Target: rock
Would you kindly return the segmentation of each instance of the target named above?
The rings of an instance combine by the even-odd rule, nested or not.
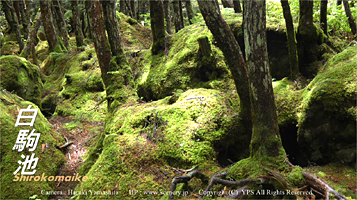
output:
[[[307,87],[304,92],[304,97],[300,105],[301,109],[298,122],[298,133],[299,157],[300,163],[305,164],[309,161],[319,164],[324,164],[337,161],[350,164],[355,163],[356,157],[351,154],[351,147],[354,147],[354,152],[356,149],[356,90],[357,66],[356,60],[357,58],[357,47],[350,47],[331,58],[320,72],[315,78]]]
[[[40,181],[14,181],[15,178],[14,173],[19,166],[18,161],[23,161],[20,155],[30,155],[34,153],[38,160],[35,176],[41,176],[44,172],[46,177],[57,175],[57,168],[64,162],[65,158],[62,152],[55,148],[57,141],[61,141],[63,140],[61,135],[51,130],[51,125],[39,110],[36,118],[33,127],[27,126],[21,126],[15,127],[16,120],[19,113],[19,109],[24,109],[31,105],[33,109],[39,109],[36,105],[28,101],[25,101],[16,95],[9,92],[0,90],[0,116],[1,126],[0,125],[1,138],[1,198],[6,199],[28,199],[31,195],[36,195],[41,199],[48,199],[49,195],[41,192],[41,190],[48,191],[54,190],[54,182]],[[41,134],[37,144],[37,148],[32,152],[29,152],[27,147],[21,152],[12,149],[15,144],[20,130],[29,130],[30,133],[35,128],[35,133],[39,133]]]
[[[0,57],[1,81],[1,88],[5,89],[10,92],[14,91],[18,95],[26,100],[30,101],[34,103],[39,106],[40,106],[43,84],[41,80],[40,70],[37,66],[32,64],[24,58],[11,55],[7,55],[9,56],[4,56]]]

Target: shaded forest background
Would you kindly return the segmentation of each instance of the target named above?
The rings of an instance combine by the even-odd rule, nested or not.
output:
[[[356,190],[356,61],[357,57],[356,34],[357,7],[355,1],[258,1],[193,1],[189,0],[173,1],[122,0],[118,1],[16,1],[2,0],[0,6],[0,45],[1,105],[1,198],[71,198],[73,194],[41,194],[40,190],[117,191],[116,194],[74,195],[75,198],[186,198],[156,191],[189,191],[189,198],[203,197],[199,190],[257,190],[265,189],[303,191],[313,191],[313,195],[286,195],[268,196],[264,198],[355,198]],[[19,129],[14,126],[18,110],[28,105],[37,106],[42,111],[34,126],[42,135],[36,153],[40,158],[37,168],[39,174],[70,175],[77,172],[90,178],[88,182],[46,182],[12,182],[13,176],[21,153],[11,151]],[[248,198],[242,193],[229,196],[233,198]],[[219,197],[211,194],[209,198]],[[134,194],[128,191],[139,191]]]

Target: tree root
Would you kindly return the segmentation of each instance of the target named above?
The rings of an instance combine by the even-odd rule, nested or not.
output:
[[[330,193],[334,195],[337,199],[344,200],[346,200],[346,198],[341,194],[333,189],[326,183],[312,175],[312,174],[302,171],[303,176],[305,179],[308,185],[312,187],[317,193],[325,197],[325,199],[329,200],[329,195]],[[295,166],[292,164],[286,159],[285,161],[290,167],[294,168]]]
[[[60,146],[56,145],[55,146],[57,149],[62,150],[63,150],[69,146],[73,144],[73,142],[68,142],[68,140],[65,136],[66,143]]]
[[[197,177],[197,178],[201,179],[202,182],[207,183],[208,183],[208,179],[207,176],[206,176],[200,172],[196,170],[192,170],[194,171],[190,171],[187,175],[176,177],[172,180],[170,188],[171,193],[170,191],[169,199],[172,199],[172,195],[174,192],[178,183],[186,183],[192,179],[193,177]]]

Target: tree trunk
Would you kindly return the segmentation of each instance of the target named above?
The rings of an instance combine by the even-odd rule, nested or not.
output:
[[[32,53],[33,63],[37,65],[37,59],[35,51],[35,42],[37,35],[38,30],[41,24],[41,14],[40,10],[37,14],[36,19],[33,23],[31,29],[29,37],[25,47],[24,48],[20,55],[20,56],[25,58],[27,59],[29,54]]]
[[[299,67],[300,71],[304,76],[309,77],[313,77],[313,75],[317,73],[316,69],[309,65],[314,62],[318,59],[317,54],[317,50],[318,46],[317,41],[318,37],[318,33],[317,29],[313,23],[313,0],[299,0],[300,11],[299,22],[298,26],[297,37],[298,46],[299,60]]]
[[[184,0],[187,12],[187,13],[189,24],[193,24],[192,20],[194,16],[194,13],[192,7],[191,0]]]
[[[174,19],[175,31],[177,32],[183,28],[184,28],[182,12],[182,6],[180,6],[181,2],[180,0],[174,0],[173,3],[174,15]]]
[[[353,35],[355,37],[357,37],[356,34],[357,30],[356,32],[357,27],[356,29],[356,24],[352,15],[351,12],[348,1],[347,0],[343,0],[343,2],[345,10],[346,16],[348,17],[348,21]]]
[[[235,13],[241,13],[242,11],[240,3],[240,0],[233,0],[234,9]]]
[[[135,0],[130,0],[130,7],[132,15],[132,18],[137,19],[136,11],[135,6]]]
[[[327,10],[328,4],[328,0],[321,0],[320,9],[321,9],[320,14],[320,25],[323,30],[326,36],[327,35],[328,35],[327,17]]]
[[[166,23],[166,30],[168,34],[172,34],[171,28],[171,24],[170,9],[169,0],[165,0],[163,1],[164,11]]]
[[[41,15],[45,17],[42,17],[43,23],[44,28],[45,32],[49,47],[49,51],[51,52],[55,51],[57,52],[61,51],[61,47],[59,43],[57,34],[54,27],[51,9],[50,5],[48,0],[41,0],[40,3]]]
[[[251,95],[252,119],[253,130],[250,148],[250,154],[252,158],[271,157],[281,156],[283,149],[280,138],[277,115],[272,85],[272,79],[269,70],[269,65],[267,48],[266,29],[266,5],[265,1],[255,1],[252,0],[244,2],[244,35],[246,58],[249,75],[249,83]]]
[[[67,27],[66,22],[65,22],[63,14],[59,0],[53,0],[53,6],[55,10],[54,10],[55,12],[56,20],[58,24],[59,30],[59,32],[63,41],[64,45],[67,50],[69,49],[69,43]]]
[[[21,19],[20,10],[20,6],[19,1],[12,1],[13,3],[13,7],[15,11],[16,16],[19,24],[22,24]]]
[[[160,52],[165,50],[165,34],[164,17],[163,4],[162,0],[150,0],[150,13],[151,25],[153,40],[152,48],[151,50],[153,55],[159,54]]]
[[[106,93],[108,98],[108,111],[112,112],[116,106],[118,106],[124,102],[132,96],[136,95],[132,94],[130,89],[134,87],[132,73],[124,54],[120,32],[118,18],[116,12],[116,4],[115,0],[110,0],[108,1],[101,1],[103,7],[104,15],[103,13],[105,25],[108,35],[110,46],[112,58],[110,61],[105,78],[106,89]]]
[[[28,10],[27,8],[24,0],[20,0],[19,2],[20,8],[21,19],[23,27],[24,33],[24,38],[28,38],[29,32],[29,26],[28,28],[29,20]]]
[[[228,0],[221,0],[222,4],[224,8],[232,8],[233,7]]]
[[[6,19],[10,27],[10,29],[9,33],[13,33],[16,35],[17,41],[19,45],[20,51],[21,52],[24,47],[23,41],[21,35],[19,28],[19,25],[17,17],[15,13],[15,10],[11,4],[11,2],[7,0],[1,0],[2,4],[3,10],[5,14]]]
[[[107,42],[107,41],[104,24],[103,21],[102,12],[102,8],[101,3],[97,0],[86,0],[85,2],[88,15],[89,15],[89,22],[92,30],[91,30],[95,47],[96,52],[101,70],[101,75],[105,86],[108,87],[109,83],[106,77],[108,70],[109,65],[111,58],[111,54],[109,46]]]
[[[207,26],[212,33],[216,41],[218,46],[222,51],[232,75],[240,101],[240,107],[239,114],[240,118],[244,121],[247,126],[247,131],[250,130],[251,124],[251,107],[249,93],[248,77],[248,73],[244,59],[238,43],[235,38],[231,30],[227,24],[221,16],[217,1],[198,0],[199,7]]]
[[[291,80],[295,80],[297,76],[299,73],[298,56],[297,47],[296,41],[294,28],[293,26],[293,22],[288,1],[289,0],[281,0],[281,4],[283,9],[283,13],[286,25],[287,33],[286,31],[287,37],[289,51],[290,75]]]
[[[84,45],[84,40],[83,42],[84,37],[82,31],[82,27],[80,19],[80,13],[78,7],[78,0],[73,0],[71,1],[72,13],[72,17],[74,26],[74,30],[76,38],[76,43],[77,47],[85,46]]]

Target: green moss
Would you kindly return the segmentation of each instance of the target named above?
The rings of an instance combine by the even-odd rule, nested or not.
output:
[[[301,167],[297,166],[288,174],[287,179],[287,181],[291,184],[292,184],[296,187],[301,187],[305,184],[305,180],[303,176],[302,171],[303,169]]]
[[[19,50],[19,45],[14,41],[9,41],[2,43],[0,51],[0,55],[16,55],[18,54],[20,49]]]
[[[117,184],[119,194],[114,196],[97,196],[97,198],[113,198],[120,199],[128,196],[128,189],[134,188],[140,191],[151,190],[167,192],[173,171],[170,166],[177,168],[188,168],[198,165],[203,172],[218,168],[216,147],[222,148],[223,142],[228,149],[229,141],[236,144],[240,143],[235,139],[238,134],[241,142],[247,144],[249,140],[244,134],[237,125],[235,118],[236,112],[231,112],[227,97],[217,90],[201,89],[193,89],[180,94],[176,101],[169,104],[169,98],[149,103],[137,104],[127,103],[117,109],[106,120],[105,130],[96,146],[89,155],[81,171],[87,172],[90,181],[81,184],[77,189],[84,190],[91,188],[101,190],[106,187],[115,189]],[[129,198],[159,198],[163,195],[154,196],[147,194],[139,193]],[[236,150],[242,153],[242,157],[247,155],[245,151]]]
[[[186,90],[192,88],[198,88],[202,87],[207,88],[212,88],[210,84],[211,81],[218,80],[222,81],[227,77],[229,73],[224,61],[222,52],[214,45],[211,46],[212,50],[212,60],[208,63],[203,61],[201,57],[198,54],[199,45],[197,41],[197,37],[208,37],[211,42],[213,37],[207,28],[199,25],[200,24],[195,24],[172,36],[169,41],[169,50],[167,55],[160,54],[152,56],[145,52],[141,61],[144,70],[142,78],[138,82],[138,94],[148,100],[156,100],[173,94],[177,90]]]
[[[62,137],[57,133],[51,131],[51,126],[47,120],[39,110],[38,114],[33,127],[23,126],[14,127],[19,110],[20,109],[27,108],[29,104],[34,108],[38,108],[37,106],[27,101],[22,100],[17,96],[8,92],[0,91],[0,94],[2,101],[0,101],[1,116],[1,124],[0,128],[1,134],[1,156],[2,161],[0,166],[1,172],[1,198],[8,199],[26,199],[31,196],[36,194],[40,198],[46,199],[48,196],[39,192],[42,190],[48,191],[53,190],[55,183],[42,181],[36,182],[32,181],[18,182],[13,181],[14,177],[13,172],[17,169],[18,165],[17,161],[22,159],[20,154],[29,155],[29,153],[23,152],[18,152],[12,149],[16,141],[20,129],[30,129],[28,130],[36,129],[36,133],[41,133],[36,150],[34,152],[36,156],[39,160],[36,169],[36,176],[45,173],[46,176],[56,175],[58,166],[63,163],[65,158],[61,152],[54,147]],[[47,144],[47,146],[42,150],[41,146]]]
[[[9,55],[10,56],[3,56],[0,58],[1,78],[1,87],[11,92],[13,91],[23,98],[27,100],[31,101],[40,106],[40,104],[43,86],[40,75],[40,71],[38,67],[32,64],[25,59],[21,57]]]

